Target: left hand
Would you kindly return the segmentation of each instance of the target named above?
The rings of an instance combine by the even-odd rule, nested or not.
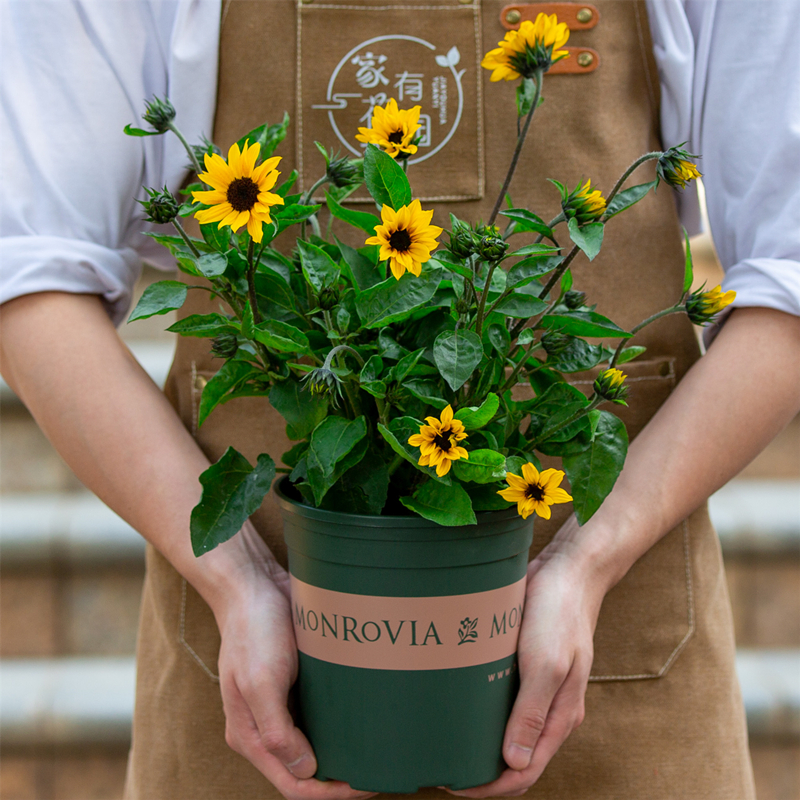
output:
[[[584,717],[584,699],[593,659],[593,638],[600,607],[608,586],[583,559],[570,535],[578,526],[573,516],[562,528],[551,543],[528,565],[526,602],[518,649],[521,686],[504,736],[503,755],[509,767],[498,779],[486,785],[452,793],[461,796],[475,798],[522,795],[537,781],[553,756],[572,731],[580,725]]]

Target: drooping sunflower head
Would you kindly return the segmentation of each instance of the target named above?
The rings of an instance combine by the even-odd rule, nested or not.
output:
[[[732,290],[722,292],[720,284],[713,289],[705,292],[703,287],[689,295],[686,302],[686,310],[690,320],[695,324],[703,325],[713,322],[718,314],[733,302],[736,297],[736,292]]]
[[[699,157],[689,153],[680,146],[675,146],[665,151],[658,160],[656,167],[657,179],[662,180],[674,187],[683,190],[689,181],[702,177],[696,165],[690,159]]]
[[[534,512],[539,516],[545,519],[550,519],[551,515],[550,505],[568,502],[573,499],[560,485],[565,475],[563,471],[552,469],[545,470],[540,473],[534,465],[530,463],[522,464],[522,476],[507,472],[505,477],[509,487],[498,492],[505,500],[517,503],[518,512],[525,520]]]
[[[435,467],[437,475],[441,477],[449,472],[452,462],[461,458],[468,459],[469,455],[465,448],[459,446],[459,442],[467,438],[464,426],[460,421],[454,418],[453,409],[449,404],[441,413],[440,420],[433,417],[426,417],[426,425],[421,425],[419,434],[414,434],[408,439],[408,443],[415,447],[419,447],[421,454],[418,463],[423,466]]]
[[[615,368],[610,368],[601,372],[595,380],[593,386],[595,393],[602,398],[619,404],[628,405],[625,401],[629,390],[627,385],[624,383],[627,376],[619,369]]]
[[[217,154],[206,153],[204,157],[206,170],[197,177],[213,188],[209,191],[192,191],[193,199],[210,207],[199,211],[194,214],[201,224],[219,222],[218,227],[229,226],[235,232],[245,225],[254,242],[261,242],[263,235],[262,224],[271,222],[271,206],[284,204],[284,198],[268,190],[273,188],[280,173],[275,169],[282,158],[273,157],[256,166],[261,144],[248,145],[247,140],[241,151],[235,142],[229,150],[227,161]]]
[[[418,277],[421,272],[421,265],[430,259],[431,253],[438,245],[437,238],[442,232],[442,228],[430,224],[433,214],[433,210],[423,211],[419,200],[414,200],[411,204],[400,208],[396,212],[387,205],[383,205],[381,213],[381,224],[375,226],[375,235],[366,240],[365,244],[375,244],[380,246],[379,259],[388,260],[393,275],[398,281],[407,270]]]
[[[392,97],[385,107],[375,106],[370,128],[360,127],[356,139],[361,142],[374,144],[394,158],[399,157],[403,158],[415,154],[418,148],[414,141],[420,126],[419,120],[422,106],[417,105],[410,109],[399,109],[396,100]]]
[[[566,23],[559,23],[555,14],[549,16],[539,12],[535,21],[526,20],[522,22],[518,30],[508,31],[502,41],[498,42],[498,47],[488,52],[480,63],[482,67],[492,70],[491,81],[512,80],[519,78],[533,78],[538,71],[547,72],[554,63],[568,57],[568,51],[558,49],[565,45],[569,38],[569,30]]]
[[[591,179],[582,184],[580,182],[571,192],[567,192],[565,187],[562,187],[562,211],[567,219],[576,218],[580,226],[600,219],[606,210],[606,201],[601,192],[591,187]]]

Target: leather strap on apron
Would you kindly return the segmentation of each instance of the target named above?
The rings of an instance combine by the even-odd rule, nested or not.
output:
[[[409,176],[417,194],[435,207],[439,225],[451,212],[464,219],[488,218],[517,137],[512,84],[490,84],[479,59],[505,35],[509,0],[313,0],[237,0],[224,5],[215,140],[224,150],[247,130],[292,112],[291,136],[279,150],[284,175],[298,168],[301,187],[310,187],[324,168],[313,141],[357,153],[354,131],[386,97],[423,107],[425,137]],[[606,597],[598,624],[585,723],[568,739],[528,797],[554,800],[694,797],[751,800],[753,793],[742,710],[733,669],[732,627],[718,543],[703,508],[654,546]],[[133,800],[278,797],[277,793],[250,764],[226,748],[216,669],[219,635],[209,608],[160,555],[150,548],[141,626],[136,718],[127,797]],[[596,25],[576,25],[568,45],[598,53],[595,70],[545,77],[545,103],[536,118],[510,190],[514,200],[547,218],[558,211],[559,194],[545,178],[554,177],[571,187],[586,177],[606,193],[633,158],[659,147],[658,78],[643,0],[595,0]],[[608,224],[602,253],[591,264],[580,258],[573,268],[575,283],[602,312],[628,328],[677,299],[684,278],[680,228],[671,189],[663,188]],[[244,398],[219,407],[198,431],[196,410],[204,381],[218,369],[205,340],[181,338],[166,390],[187,426],[214,461],[232,444],[252,460],[265,448],[277,461],[289,445],[282,420],[264,399]],[[630,407],[622,415],[632,437],[644,426],[699,354],[694,331],[684,316],[675,315],[648,327],[636,341],[649,349],[644,359],[626,365],[631,385]],[[253,521],[279,559],[286,561],[277,509],[269,497]],[[551,523],[536,520],[534,554],[550,539],[570,509],[558,506]],[[205,292],[194,292],[181,313],[209,313]],[[640,183],[652,179],[652,165],[633,175]],[[576,375],[578,386],[589,386],[592,375]]]

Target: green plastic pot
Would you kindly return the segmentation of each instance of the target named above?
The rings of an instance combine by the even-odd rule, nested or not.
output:
[[[458,790],[495,780],[505,767],[501,752],[505,727],[518,689],[516,646],[524,602],[524,585],[534,522],[521,520],[515,509],[477,514],[478,525],[448,528],[414,516],[366,516],[315,509],[296,500],[292,487],[285,478],[275,486],[283,518],[292,584],[292,612],[299,653],[298,724],[312,743],[318,762],[317,778],[345,781],[358,790],[414,794],[420,787],[445,786]]]

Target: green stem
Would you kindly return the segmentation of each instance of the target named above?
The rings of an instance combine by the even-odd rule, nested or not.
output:
[[[389,475],[391,476],[403,462],[405,460],[399,455],[395,454],[387,469]]]
[[[510,166],[487,225],[493,225],[515,172],[522,148],[525,140],[532,120],[539,103],[543,77],[543,71],[537,70],[534,77],[536,88],[532,106],[527,116],[523,127],[517,138],[517,144],[511,162]]]
[[[251,237],[248,243],[247,258],[248,268],[247,272],[248,296],[253,316],[254,323],[257,325],[262,321],[262,317],[258,308],[255,286],[255,280],[256,263],[254,259],[254,243]]]
[[[181,237],[190,249],[194,256],[198,258],[201,256],[200,252],[192,241],[188,236],[176,218],[171,221],[172,223]]]
[[[631,331],[631,337],[626,339],[622,339],[618,345],[609,363],[609,369],[615,367],[618,361],[620,355],[626,344],[629,344],[634,335],[646,326],[655,321],[661,318],[676,313],[681,313],[685,307],[681,304],[663,310],[649,317],[634,327]]]
[[[181,142],[189,156],[195,171],[198,176],[203,170],[193,150],[181,132],[171,121],[168,125],[168,129],[174,133]]]
[[[497,260],[491,262],[486,278],[485,283],[479,302],[476,317],[476,332],[479,337],[482,331],[482,326],[484,318],[484,311],[486,302],[489,292],[492,277],[495,270],[501,261]]]
[[[560,279],[569,267],[579,251],[579,247],[575,245],[564,260],[554,272],[542,291],[539,295],[540,298],[544,298],[548,296],[552,288]],[[538,317],[541,318],[543,314]]]
[[[323,175],[321,178],[316,181],[306,193],[303,198],[302,205],[309,205],[314,193],[319,188],[329,181],[327,175]]]
[[[565,220],[563,211],[551,220],[546,226],[552,230],[553,226]],[[540,243],[546,235],[540,233],[534,243]],[[548,237],[549,238],[555,243],[555,239]]]
[[[639,166],[647,161],[659,158],[664,154],[660,151],[652,151],[640,157],[629,166],[622,175],[606,198],[606,206],[608,207],[627,179],[635,170]],[[608,217],[604,214],[600,221],[604,223]]]
[[[527,442],[532,449],[541,441],[545,441],[560,431],[586,415],[604,402],[603,398],[599,397],[598,395],[594,395],[588,405],[573,414],[566,420],[551,429],[546,429],[536,438]]]
[[[509,377],[497,392],[500,395],[515,385],[518,377],[522,369],[526,363],[531,353],[535,350],[542,346],[540,341],[532,341],[530,345],[526,350],[515,368]]]

